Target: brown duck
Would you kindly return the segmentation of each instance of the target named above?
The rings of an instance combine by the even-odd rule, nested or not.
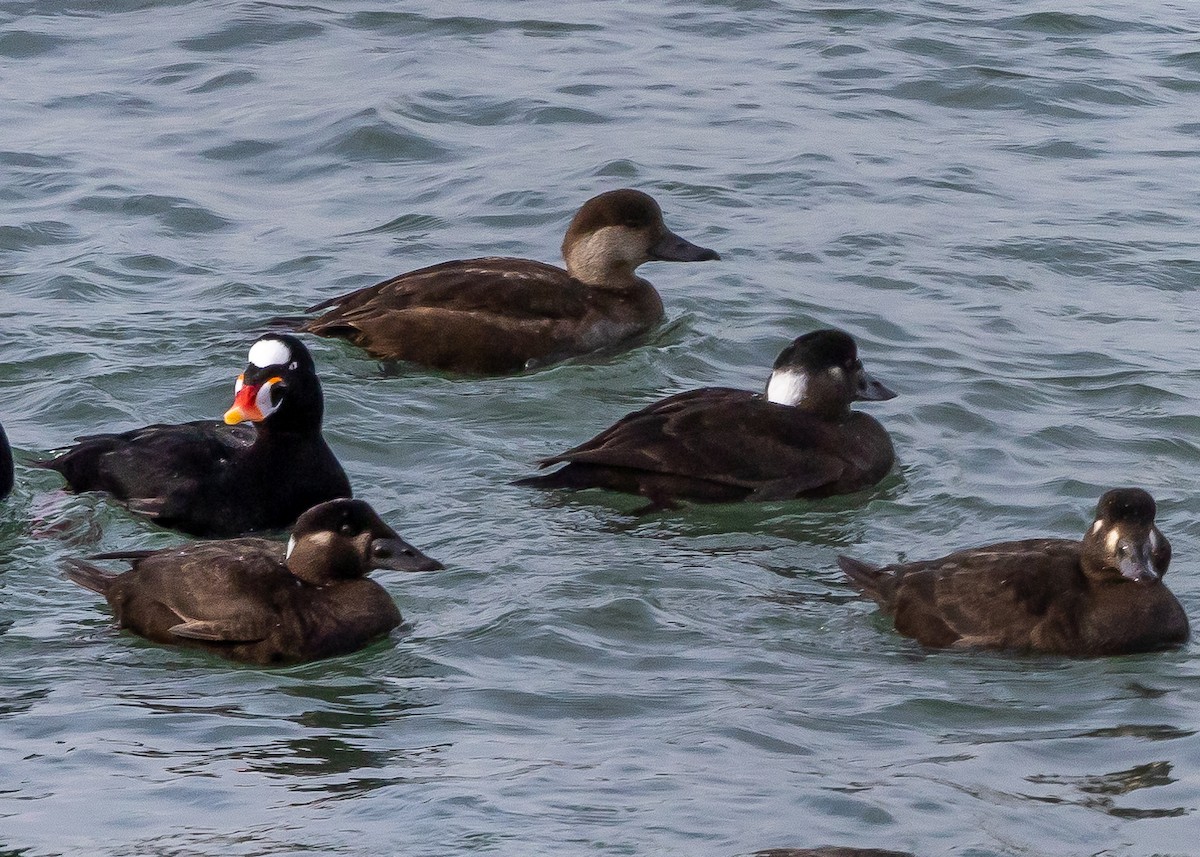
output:
[[[694,245],[666,228],[658,202],[643,192],[625,189],[604,193],[587,201],[571,222],[561,247],[567,270],[532,260],[494,257],[452,261],[406,273],[380,283],[312,306],[306,312],[329,311],[298,326],[300,331],[349,340],[379,359],[406,361],[454,373],[488,375],[516,373],[636,339],[652,330],[663,319],[663,303],[652,285],[634,273],[645,261],[699,261],[719,259],[714,251]]]
[[[1171,545],[1155,525],[1156,506],[1152,497],[1142,489],[1126,488],[1107,491],[1098,502],[1095,520],[1081,541],[1047,538],[1008,542],[956,552],[938,559],[877,567],[843,556],[838,564],[856,586],[894,617],[896,630],[929,647],[976,647],[1033,651],[1072,656],[1105,656],[1157,650],[1182,645],[1189,637],[1188,620],[1179,602],[1162,581],[1171,557]]]
[[[895,452],[887,432],[872,416],[850,410],[853,400],[888,400],[896,395],[864,371],[854,340],[842,331],[827,329],[800,336],[778,356],[765,395],[732,388],[704,388],[670,396],[627,416],[586,443],[539,462],[544,467],[565,462],[566,466],[552,473],[518,480],[517,484],[546,488],[582,489],[596,487],[645,496],[651,503],[639,512],[673,507],[680,498],[700,502],[762,501],[822,497],[855,491],[877,483],[892,467]]]
[[[155,642],[206,649],[228,659],[264,665],[301,662],[353,652],[401,624],[401,615],[387,591],[364,575],[375,567],[419,572],[443,567],[405,542],[362,500],[339,499],[320,504],[299,517],[288,545],[258,538],[198,542],[170,549],[102,554],[94,558],[130,560],[133,568],[116,576],[80,559],[67,560],[67,578],[103,595],[112,608],[119,626]]]

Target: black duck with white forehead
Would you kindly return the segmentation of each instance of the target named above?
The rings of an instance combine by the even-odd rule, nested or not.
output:
[[[515,483],[542,488],[582,489],[595,487],[641,495],[651,501],[641,512],[673,507],[681,499],[708,503],[816,498],[853,492],[878,483],[894,465],[894,450],[887,432],[872,416],[850,410],[853,400],[888,400],[896,395],[869,375],[858,358],[855,341],[844,332],[826,328],[797,338],[777,359],[765,395],[731,388],[704,388],[670,396],[627,416],[586,443],[540,462],[541,467],[563,463],[567,466],[546,475],[525,478]]]
[[[350,484],[342,468],[322,436],[323,396],[313,361],[306,347],[295,336],[272,334],[258,339],[249,351],[249,364],[236,382],[234,403],[222,422],[200,421],[174,425],[154,425],[123,433],[79,437],[77,445],[41,465],[61,472],[73,492],[102,491],[158,524],[198,536],[228,536],[287,527],[305,510],[328,499],[351,496]]]
[[[387,591],[364,575],[374,568],[414,571],[434,570],[443,567],[404,541],[364,501],[339,499],[316,506],[299,517],[288,545],[256,537],[202,542],[164,550],[102,554],[94,559],[125,559],[133,568],[116,576],[82,560],[69,560],[66,575],[73,581],[106,597],[119,626],[155,642],[203,649],[232,660],[264,665],[301,662],[350,653],[385,635],[401,623],[401,615]]]
[[[1171,558],[1171,545],[1155,525],[1156,506],[1152,497],[1142,489],[1126,488],[1107,491],[1099,501],[1094,521],[1081,541],[1047,538],[1008,542],[960,551],[935,560],[896,564],[878,568],[844,556],[838,564],[858,588],[894,617],[896,631],[930,647],[973,647],[1032,651],[1079,657],[1120,655],[1176,647],[1188,641],[1189,624],[1181,605],[1162,580]]]
[[[511,374],[634,340],[650,331],[663,320],[663,304],[653,285],[633,273],[644,262],[659,260],[688,262],[719,259],[717,252],[690,243],[666,228],[658,202],[643,192],[625,189],[604,193],[588,201],[573,218],[561,247],[567,270],[528,259],[493,257],[452,261],[413,271],[310,307],[307,312],[329,311],[298,326],[301,331],[349,340],[379,359],[406,361],[449,372],[476,375]]]

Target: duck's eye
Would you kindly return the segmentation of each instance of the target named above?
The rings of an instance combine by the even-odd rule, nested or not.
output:
[[[339,533],[344,536],[350,537],[356,535],[358,531],[354,525],[348,522],[344,522],[339,528]]]

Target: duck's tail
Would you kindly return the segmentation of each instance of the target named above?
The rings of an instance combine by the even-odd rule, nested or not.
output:
[[[886,606],[890,603],[894,584],[893,576],[880,568],[847,556],[838,556],[837,561],[838,565],[851,581],[861,592],[881,605]]]
[[[105,596],[116,576],[105,571],[98,567],[79,559],[69,558],[64,561],[65,568],[64,573],[66,578],[77,584]]]

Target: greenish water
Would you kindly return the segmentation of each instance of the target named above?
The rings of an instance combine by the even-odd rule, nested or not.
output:
[[[838,552],[884,561],[1024,535],[1079,536],[1104,488],[1135,483],[1153,492],[1176,558],[1167,581],[1199,620],[1200,222],[1200,9],[1189,3],[704,2],[323,4],[104,1],[0,4],[0,418],[17,450],[19,487],[0,515],[0,851],[25,855],[558,854],[732,856],[770,847],[839,843],[962,857],[1193,854],[1200,831],[1200,676],[1194,651],[1092,661],[920,651],[852,595],[833,565]],[[586,197],[622,185],[654,193],[677,232],[723,253],[722,263],[644,267],[663,295],[670,321],[646,348],[506,380],[456,380],[382,366],[340,342],[311,341],[327,394],[327,434],[357,489],[407,537],[449,567],[436,575],[381,575],[409,621],[401,634],[350,657],[283,670],[246,669],[115,633],[101,602],[59,576],[63,557],[176,541],[96,497],[63,495],[57,477],[28,463],[80,433],[220,416],[263,321],[404,270],[464,255],[513,254],[554,262],[567,220]],[[890,429],[902,463],[875,492],[826,502],[704,508],[631,520],[629,500],[597,494],[556,497],[509,486],[539,456],[562,450],[660,395],[711,383],[759,388],[783,343],[826,324],[854,333],[868,367],[901,396],[865,407]]]

